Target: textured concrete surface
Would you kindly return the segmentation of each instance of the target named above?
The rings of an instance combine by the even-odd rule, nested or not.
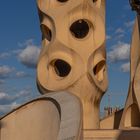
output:
[[[135,129],[130,129],[132,130],[88,130],[84,131],[84,140],[139,140],[140,138],[140,128],[139,130]]]

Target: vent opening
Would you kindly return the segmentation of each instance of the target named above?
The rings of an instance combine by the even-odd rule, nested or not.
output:
[[[93,0],[93,4],[95,2],[97,2],[97,0]]]
[[[67,2],[69,0],[57,0],[60,2]]]
[[[42,35],[42,39],[48,39],[46,40],[51,41],[52,37],[52,33],[50,29],[48,28],[50,27],[45,26],[47,25],[41,24],[40,28],[41,26]]]
[[[54,69],[57,75],[61,77],[65,77],[68,76],[71,70],[71,66],[66,62],[64,60],[58,59],[56,61],[55,59],[54,65],[53,63]]]
[[[81,19],[76,21],[71,25],[70,30],[71,32],[74,37],[81,39],[85,37],[86,37],[89,32],[89,24],[87,23],[88,22],[82,19]]]
[[[100,82],[103,80],[104,76],[105,65],[105,61],[103,60],[101,61],[94,66],[93,71],[94,74],[97,80]]]

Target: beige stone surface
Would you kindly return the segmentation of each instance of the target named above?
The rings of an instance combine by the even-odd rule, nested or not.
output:
[[[116,112],[111,115],[104,118],[100,120],[100,129],[118,129],[120,124],[121,117],[122,117],[123,110],[123,109]]]
[[[82,111],[81,104],[79,99],[73,95],[66,92],[56,92],[58,93],[53,93],[45,95],[28,103],[27,103],[16,109],[4,117],[0,119],[0,140],[81,140],[83,139],[82,124]]]
[[[56,140],[58,136],[59,132],[60,124],[60,115],[58,110],[55,104],[54,99],[53,101],[45,98],[46,99],[41,99],[34,101],[22,106],[9,114],[0,120],[0,140]]]
[[[95,129],[99,128],[99,114],[100,102],[102,97],[107,89],[108,83],[107,73],[106,58],[105,44],[106,40],[105,25],[105,0],[99,0],[95,1],[91,0],[67,0],[69,1],[61,0],[37,0],[42,34],[42,47],[40,57],[38,62],[37,71],[37,81],[38,87],[41,93],[45,94],[48,92],[65,90],[77,96],[81,100],[83,108],[83,125],[84,129]]]
[[[88,130],[84,132],[84,140],[139,140],[140,136],[140,130],[135,130],[131,129],[133,130]]]
[[[130,79],[130,83],[128,95],[124,110],[120,125],[120,128],[130,128],[131,130],[131,127],[140,127],[140,96],[139,92],[140,86],[140,43],[139,32],[137,19],[136,19],[134,27],[134,29],[132,37],[131,50],[130,71],[131,72]]]
[[[75,96],[66,92],[53,92],[48,94],[43,96],[45,96],[50,97],[54,99],[59,103],[61,110],[61,117],[60,128],[58,138],[58,140],[81,140],[83,139],[82,124],[83,126],[82,119],[82,115],[83,117],[82,110],[82,106],[80,100]]]

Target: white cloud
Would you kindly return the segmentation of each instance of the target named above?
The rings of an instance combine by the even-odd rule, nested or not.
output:
[[[21,104],[22,104],[32,99],[34,99],[32,98],[36,96],[34,95],[32,90],[29,86],[28,88],[26,88],[18,92],[16,93],[18,94],[13,94],[11,93],[9,94],[5,92],[0,92],[0,115],[2,115],[10,111],[14,108],[20,105]]]
[[[112,50],[108,52],[108,60],[111,62],[113,62],[125,60],[129,60],[130,52],[130,45],[126,43],[121,42],[117,42],[119,43],[111,48],[114,48]]]
[[[3,92],[0,92],[0,104],[3,105],[10,104],[18,100],[22,101],[26,101],[25,100],[30,98],[33,97],[33,94],[31,89],[30,88],[26,88],[20,91],[15,94]]]
[[[111,39],[111,37],[112,36],[108,35],[106,37],[107,40]]]
[[[0,92],[0,100],[5,98],[9,97],[6,93],[2,92]]]
[[[16,56],[21,52],[21,49],[17,49],[15,50],[11,50],[7,52],[4,52],[0,53],[0,59],[9,59],[10,56],[13,56],[11,57]]]
[[[23,97],[25,99],[27,97],[31,97],[32,96],[32,92],[30,88],[26,88],[28,89],[24,89],[20,91],[16,94],[10,94],[12,93],[9,94],[5,92],[0,92],[0,103],[1,105],[4,104],[2,105],[7,104],[14,102],[15,100],[22,99],[23,101]]]
[[[125,30],[121,28],[117,28],[114,35],[113,39],[115,40],[119,40],[118,41],[122,39],[125,35]]]
[[[0,66],[0,77],[5,78],[5,77],[9,77],[9,73],[10,75],[14,70],[14,68],[12,67],[7,66],[3,65],[5,66]]]
[[[31,68],[35,68],[37,63],[38,58],[40,53],[40,48],[36,45],[34,45],[33,40],[34,39],[31,39],[27,40],[23,43],[18,43],[18,44],[20,48],[21,49],[14,50],[10,50],[12,51],[0,53],[0,59],[8,58],[10,56],[17,56],[21,63],[25,65],[27,67]],[[24,46],[24,50],[23,48]]]
[[[29,77],[31,76],[23,71],[19,71],[17,72],[16,73],[16,78],[20,78]]]
[[[22,49],[15,49],[17,50],[13,50],[12,53],[12,54],[17,56],[20,52],[21,54]]]
[[[124,30],[121,28],[117,28],[119,29],[116,29],[115,33],[117,34],[124,33]]]
[[[20,94],[12,95],[8,94],[4,92],[0,92],[0,104],[3,105],[11,103],[16,100],[20,97]]]
[[[0,85],[5,83],[5,81],[0,79]]]
[[[132,28],[132,26],[133,26],[135,21],[133,20],[131,21],[125,22],[125,26],[128,28]]]
[[[11,68],[8,66],[0,66],[0,74],[7,74],[12,72],[13,70],[13,68]]]
[[[18,71],[13,67],[8,66],[4,65],[5,66],[0,66],[0,76],[1,80],[0,78],[0,84],[3,84],[4,82],[5,81],[1,78],[21,78],[30,77],[32,76],[28,74],[23,71]]]
[[[120,35],[116,35],[114,38],[115,40],[119,40],[123,38],[125,35],[126,34],[118,34]]]
[[[2,52],[4,53],[0,53],[0,59],[4,59],[9,57],[11,54],[6,52]]]
[[[5,114],[11,110],[12,110],[12,106],[10,105],[0,105],[0,115],[1,115]]]
[[[18,44],[18,46],[21,47],[28,46],[33,44],[34,40],[32,38],[27,40],[26,41],[21,43],[20,41]]]
[[[20,92],[14,96],[17,98],[26,97],[32,96],[32,93],[31,88],[27,88],[22,90]]]
[[[1,105],[5,105],[5,104],[13,102],[16,98],[16,96],[12,96],[4,92],[0,92],[0,103]]]
[[[126,63],[122,65],[121,66],[121,71],[124,72],[129,72],[130,70],[130,62],[129,62],[127,63]]]
[[[34,45],[30,45],[28,46],[24,49],[22,50],[18,56],[19,59],[21,63],[25,65],[27,67],[31,68],[35,68],[37,63],[38,58],[40,53],[40,49],[36,46]]]
[[[0,115],[3,115],[16,108],[21,105],[19,104],[18,104],[15,102],[11,103],[13,104],[4,105],[0,105]]]

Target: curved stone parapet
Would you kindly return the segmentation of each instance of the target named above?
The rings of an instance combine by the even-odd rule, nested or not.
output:
[[[49,97],[49,95],[40,97],[25,104],[19,107],[0,119],[0,140],[64,140],[68,139],[75,140],[81,140],[82,138],[82,110],[80,101],[75,96],[70,94],[66,92],[58,92],[56,93],[51,93]]]
[[[16,109],[7,115],[5,117],[1,118],[0,123],[1,131],[0,129],[1,134],[0,136],[0,140],[56,140],[59,133],[60,121],[60,114],[58,109],[58,105],[59,105],[54,99],[48,98],[44,97],[46,98],[42,98],[35,100],[34,100]]]
[[[61,110],[61,116],[60,129],[59,133],[58,140],[82,140],[82,124],[82,115],[83,117],[82,110],[82,105],[79,99],[74,95],[70,94],[66,92],[54,92],[52,93],[47,94],[49,95],[45,95],[45,97],[48,96],[54,99],[59,103]]]

